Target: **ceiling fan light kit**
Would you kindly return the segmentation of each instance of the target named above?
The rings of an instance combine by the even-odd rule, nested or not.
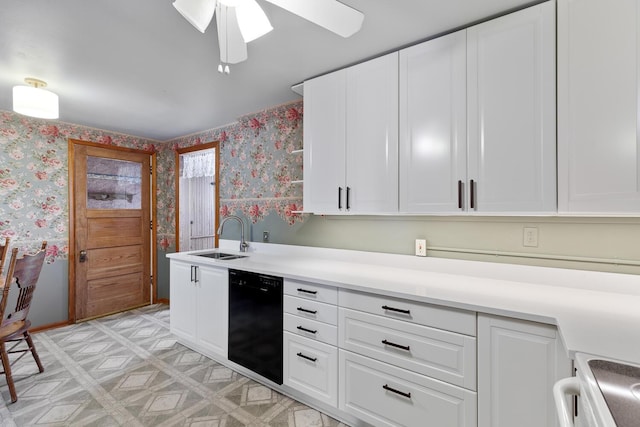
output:
[[[256,0],[174,0],[173,5],[184,18],[200,31],[204,33],[215,13],[216,17],[221,66],[217,69],[222,69],[228,74],[228,65],[223,68],[221,64],[235,64],[247,60],[247,51],[246,44],[268,33],[273,29],[266,15]],[[336,0],[265,0],[341,36],[346,38],[358,32],[362,27],[364,15],[360,12]]]
[[[13,86],[13,110],[17,113],[33,117],[47,119],[57,119],[59,116],[59,110],[58,95],[42,88],[47,86],[46,82],[33,78],[25,78],[25,82],[30,86]]]

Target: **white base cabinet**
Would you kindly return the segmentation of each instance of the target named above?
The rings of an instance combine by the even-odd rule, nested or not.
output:
[[[338,361],[337,336],[337,308],[338,292],[337,288],[298,280],[284,279],[284,335],[283,340],[284,352],[283,380],[284,384],[334,408],[338,406]]]
[[[495,316],[478,314],[478,427],[553,427],[558,425],[558,419],[552,392],[553,386],[557,380],[571,376],[571,362],[567,357],[556,328],[554,326]]]
[[[341,375],[340,392],[340,409],[345,411],[375,426],[394,427],[401,426],[408,427],[429,426],[448,427],[476,426],[476,393],[403,369],[340,349],[340,369]]]
[[[227,268],[219,268],[170,260],[170,331],[177,336],[181,342],[207,354],[215,353],[227,359],[228,343],[228,272]]]
[[[552,388],[556,381],[571,375],[571,365],[555,326],[479,313],[471,311],[285,278],[284,285],[283,386],[269,385],[352,425],[396,426],[481,427],[558,427]],[[171,259],[171,330],[180,342],[241,372],[260,381],[260,376],[228,361],[227,354],[228,314],[228,270]]]
[[[191,342],[196,342],[196,332],[197,318],[196,314],[197,288],[194,282],[194,266],[190,264],[178,261],[170,260],[170,329],[172,333],[179,337]]]
[[[284,384],[300,391],[312,397],[335,407],[338,403],[337,389],[338,371],[338,362],[337,347],[296,335],[286,331],[283,338],[284,346],[284,362],[283,377]]]

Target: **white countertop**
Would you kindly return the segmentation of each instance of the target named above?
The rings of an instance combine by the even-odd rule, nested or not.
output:
[[[250,271],[309,281],[403,298],[557,325],[565,346],[572,357],[577,351],[633,363],[640,363],[640,276],[633,275],[435,258],[329,249],[256,243],[252,242],[246,258],[224,261],[193,255],[207,250],[167,254],[169,258],[189,262]],[[237,241],[221,241],[220,247],[227,253],[239,254]]]

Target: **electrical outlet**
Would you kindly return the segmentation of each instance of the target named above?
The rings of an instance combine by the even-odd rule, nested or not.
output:
[[[426,256],[426,240],[424,239],[416,239],[415,242],[415,255],[418,256]]]
[[[263,242],[269,242],[269,231],[263,231]]]
[[[535,227],[524,227],[523,236],[523,246],[528,247],[538,247],[538,229]]]

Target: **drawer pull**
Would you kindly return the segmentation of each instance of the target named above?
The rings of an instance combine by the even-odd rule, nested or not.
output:
[[[410,314],[410,310],[400,309],[392,307],[385,305],[383,305],[382,308],[383,310],[396,312],[406,314]]]
[[[312,330],[305,328],[301,326],[297,326],[297,329],[302,331],[314,334],[318,333],[317,332],[317,330]]]
[[[313,294],[313,295],[317,294],[317,291],[313,291],[304,289],[302,288],[298,288],[297,291],[300,292],[304,293]]]
[[[317,314],[317,310],[310,310],[300,307],[298,307],[297,310],[303,312],[313,314]]]
[[[382,388],[386,390],[397,394],[410,399],[411,398],[411,394],[409,391],[408,393],[400,391],[388,386],[387,384],[383,385]]]
[[[391,346],[397,348],[408,351],[410,351],[410,346],[407,346],[394,343],[389,341],[385,339],[386,340],[382,340],[382,343],[385,345]]]
[[[298,355],[297,356],[313,362],[316,362],[317,360],[317,358],[315,358],[308,356],[304,355],[304,354],[300,352],[296,354]]]

